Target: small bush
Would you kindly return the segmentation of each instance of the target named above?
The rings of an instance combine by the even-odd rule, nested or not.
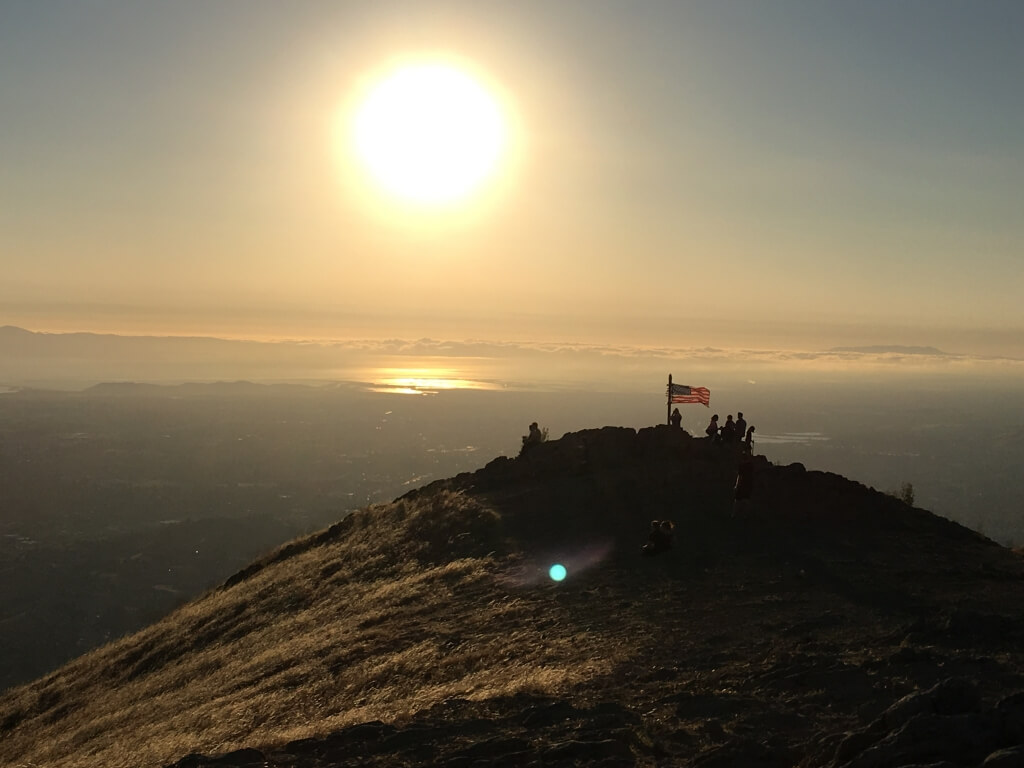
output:
[[[915,496],[913,485],[908,482],[902,484],[899,495],[900,499],[909,506],[914,506]]]
[[[909,482],[905,482],[901,485],[899,490],[894,490],[888,491],[887,495],[891,496],[900,500],[909,506],[914,506],[915,500],[915,493],[913,485]]]

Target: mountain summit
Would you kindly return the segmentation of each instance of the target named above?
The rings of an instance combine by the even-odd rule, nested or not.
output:
[[[733,491],[740,451],[668,428],[608,428],[576,432],[360,512],[313,536],[290,543],[149,628],[79,658],[53,674],[0,696],[0,762],[6,765],[324,768],[328,766],[662,766],[965,766],[1024,765],[1024,623],[1019,617],[1024,591],[1024,566],[1017,555],[965,528],[842,477],[754,458],[753,496],[747,509],[733,517]],[[654,557],[640,557],[651,519],[675,522],[674,547]],[[548,576],[556,563],[566,570],[562,582]]]

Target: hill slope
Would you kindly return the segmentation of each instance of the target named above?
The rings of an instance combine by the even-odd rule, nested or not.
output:
[[[730,518],[737,455],[663,426],[639,431],[611,427],[566,435],[514,460],[498,458],[482,470],[435,483],[394,502],[357,512],[324,532],[288,545],[157,624],[76,660],[54,674],[0,696],[0,762],[6,765],[101,766],[558,765],[829,765],[980,764],[990,753],[1024,741],[1024,673],[1021,559],[975,533],[838,476],[756,461],[754,504],[745,517]],[[663,517],[677,522],[676,548],[656,558],[639,558],[649,520]],[[565,564],[570,577],[558,585],[546,577],[553,562]]]

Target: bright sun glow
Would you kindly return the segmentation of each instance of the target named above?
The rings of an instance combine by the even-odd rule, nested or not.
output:
[[[414,369],[382,368],[371,374],[375,383],[372,390],[397,394],[432,394],[444,390],[469,389],[486,390],[498,388],[494,383],[468,379],[453,370],[438,368],[422,368]]]
[[[497,171],[507,139],[506,124],[497,100],[476,80],[462,70],[443,63],[408,64],[394,70],[374,85],[356,109],[352,135],[356,154],[374,182],[388,193],[406,202],[424,205],[446,205],[466,199]]]

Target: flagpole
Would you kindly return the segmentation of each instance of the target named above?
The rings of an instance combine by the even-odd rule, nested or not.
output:
[[[671,410],[672,388],[672,377],[671,372],[668,376],[667,401],[667,419],[666,424],[671,426]]]

